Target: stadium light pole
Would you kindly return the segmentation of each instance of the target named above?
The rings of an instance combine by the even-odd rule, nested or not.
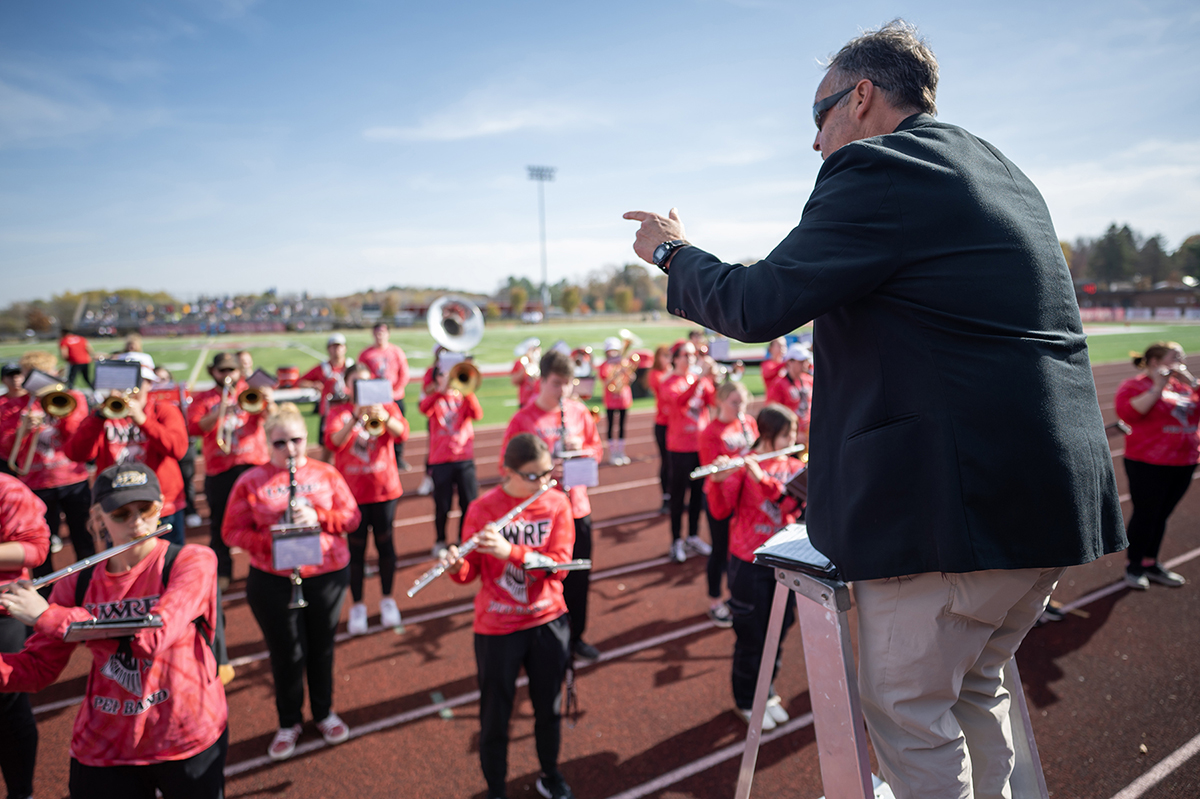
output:
[[[548,283],[548,275],[544,203],[544,183],[553,180],[557,168],[546,166],[527,166],[529,179],[536,181],[538,185],[539,213],[542,276],[541,295],[544,318],[548,317],[550,302]]]

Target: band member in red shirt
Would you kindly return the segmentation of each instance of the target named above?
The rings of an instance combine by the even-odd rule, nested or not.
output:
[[[711,553],[711,547],[699,537],[700,515],[705,502],[702,487],[691,483],[690,473],[699,466],[699,437],[709,422],[709,408],[715,400],[715,387],[711,379],[711,358],[700,366],[696,347],[690,342],[678,342],[672,349],[672,373],[659,385],[659,396],[668,412],[667,448],[670,460],[671,527],[672,541],[670,557],[678,563],[686,559],[685,544],[681,536],[683,511],[686,503],[688,511],[688,531],[687,546],[705,557]]]
[[[599,366],[598,373],[604,396],[607,419],[607,440],[610,454],[609,462],[614,465],[625,465],[631,462],[625,455],[625,423],[627,412],[632,404],[632,387],[628,372],[629,365],[622,362],[622,343],[617,337],[608,337],[604,343],[607,360]],[[614,432],[618,433],[614,443]]]
[[[731,598],[729,602],[736,636],[732,672],[732,687],[737,711],[744,720],[749,721],[768,625],[775,585],[774,572],[770,567],[754,564],[754,551],[783,527],[796,521],[800,509],[797,501],[786,493],[785,486],[803,467],[798,459],[779,456],[768,461],[748,461],[740,468],[711,475],[706,490],[714,515],[731,516],[728,575]],[[759,437],[753,451],[760,455],[796,444],[797,418],[788,408],[770,403],[758,413]],[[786,722],[789,717],[773,687],[763,722],[764,731]],[[788,602],[782,634],[794,623],[794,604]],[[772,680],[778,672],[782,659],[781,651],[776,658]],[[713,462],[718,465],[729,461],[728,456],[720,456]]]
[[[540,489],[554,468],[547,444],[532,433],[513,435],[504,448],[503,483],[474,502],[465,516],[463,536],[478,538],[478,548],[459,560],[457,547],[452,547],[444,560],[454,581],[465,584],[479,577],[481,586],[475,600],[475,650],[480,691],[480,761],[490,797],[506,797],[508,728],[515,697],[518,672],[524,666],[535,717],[536,749],[542,771],[535,787],[542,796],[567,799],[573,796],[558,768],[561,719],[561,691],[569,657],[569,634],[561,573],[522,569],[526,554],[535,551],[560,564],[572,559],[573,529],[571,505],[562,491],[548,490],[501,530],[492,524]]]
[[[269,651],[280,727],[268,749],[268,756],[279,761],[291,757],[302,730],[305,675],[313,717],[326,743],[335,744],[349,739],[349,727],[332,711],[334,642],[342,604],[349,581],[347,535],[358,527],[360,520],[359,508],[345,480],[332,465],[307,458],[307,427],[294,403],[282,403],[264,423],[271,449],[271,460],[244,473],[233,488],[223,529],[226,545],[240,547],[250,555],[251,565],[246,585],[247,600],[266,641]],[[321,564],[301,568],[303,595],[308,604],[303,608],[288,608],[292,595],[291,570],[274,570],[271,527],[283,521],[289,506],[289,458],[295,461],[297,489],[292,521],[299,525],[320,525]]]
[[[745,412],[752,398],[743,383],[730,381],[722,384],[716,391],[717,416],[700,435],[700,465],[708,465],[721,456],[733,458],[747,455],[758,437],[757,422]],[[712,546],[707,565],[708,594],[710,599],[709,617],[717,626],[728,627],[733,623],[727,604],[721,600],[721,582],[728,561],[729,529],[730,520],[728,514],[722,517],[715,514],[712,504],[708,503],[706,510]]]
[[[95,554],[93,539],[87,531],[88,511],[91,493],[86,466],[71,459],[64,450],[64,444],[75,432],[88,413],[88,405],[82,393],[72,390],[68,392],[75,401],[74,410],[67,416],[57,418],[46,413],[42,405],[24,389],[25,381],[34,370],[53,376],[57,368],[57,359],[48,351],[31,351],[22,356],[17,369],[5,366],[3,380],[9,392],[0,398],[0,457],[6,459],[13,453],[22,417],[28,418],[27,432],[14,460],[19,471],[29,462],[29,472],[17,476],[45,504],[45,519],[53,539],[65,520],[76,560]],[[49,555],[34,570],[34,577],[53,572],[53,556]],[[28,458],[32,447],[32,462]]]
[[[189,444],[184,456],[178,460],[184,485],[185,511],[185,524],[187,528],[199,527],[203,522],[197,511],[196,505],[195,474],[195,449],[193,445],[193,438],[189,435]],[[154,370],[159,382],[153,387],[157,400],[169,402],[179,409],[186,423],[187,416],[192,400],[189,388],[182,383],[176,384],[170,371],[158,365]]]
[[[793,344],[787,350],[784,370],[768,394],[767,401],[780,404],[792,410],[797,416],[801,443],[806,443],[811,413],[811,400],[813,388],[813,378],[810,373],[811,361],[811,351],[802,344]]]
[[[71,329],[64,327],[59,344],[60,356],[69,363],[69,370],[66,383],[69,389],[74,387],[76,376],[80,376],[89,388],[93,387],[93,383],[89,373],[89,367],[95,354],[93,348],[85,338],[74,333]]]
[[[468,508],[478,495],[479,489],[474,461],[474,438],[473,421],[482,419],[483,411],[478,399],[473,393],[465,396],[449,384],[449,371],[439,364],[435,375],[436,385],[434,391],[425,395],[420,402],[420,410],[429,420],[429,462],[433,484],[436,540],[433,551],[434,557],[441,557],[446,548],[446,528],[454,493],[457,489],[459,507],[464,520]],[[462,541],[462,523],[460,519],[459,540]]]
[[[1157,342],[1132,360],[1141,373],[1118,386],[1114,402],[1117,414],[1131,429],[1126,438],[1124,461],[1133,507],[1127,530],[1129,542],[1125,580],[1133,589],[1147,590],[1151,582],[1176,588],[1186,582],[1184,577],[1165,568],[1157,559],[1168,517],[1190,486],[1200,455],[1200,389],[1185,364],[1182,346],[1175,342]]]
[[[660,457],[659,476],[662,494],[662,504],[661,513],[666,514],[670,512],[670,483],[669,474],[670,460],[667,448],[668,412],[659,390],[661,383],[671,372],[671,347],[661,344],[655,351],[653,365],[646,375],[649,389],[656,399],[655,438]]]
[[[318,364],[301,376],[297,382],[298,386],[315,388],[319,391],[318,412],[320,419],[318,430],[318,440],[325,446],[325,429],[330,408],[345,401],[347,397],[344,374],[346,369],[354,364],[354,360],[346,358],[346,340],[342,333],[332,333],[327,340],[328,360]],[[326,448],[323,454],[326,461],[330,458],[330,451]]]
[[[510,377],[512,384],[518,388],[517,408],[522,408],[536,397],[540,388],[540,376],[537,370],[537,365],[541,357],[540,339],[530,338],[520,343],[515,350],[516,359],[514,362]]]
[[[585,405],[571,397],[574,379],[573,364],[570,356],[558,350],[549,350],[540,361],[541,386],[537,397],[523,408],[510,420],[502,448],[517,434],[525,432],[533,433],[545,442],[555,460],[555,477],[562,486],[562,465],[557,456],[563,453],[577,453],[599,461],[603,450],[593,417]],[[599,658],[600,652],[581,638],[586,629],[590,571],[572,571],[563,581],[563,590],[571,625],[571,653],[579,661],[592,662]],[[590,559],[592,551],[591,508],[586,486],[578,485],[568,488],[575,533],[572,559]]]
[[[769,394],[774,384],[780,377],[785,368],[785,355],[787,347],[785,338],[781,337],[773,340],[768,344],[767,356],[760,364],[762,378],[764,385],[764,394]]]
[[[0,475],[0,584],[30,577],[30,568],[39,565],[47,559],[50,545],[50,532],[45,520],[45,506],[24,483],[8,475]],[[3,776],[9,797],[32,797],[38,741],[38,732],[28,694],[14,691],[0,694],[0,737],[5,743],[0,749],[0,772]],[[22,650],[27,634],[26,624],[5,612],[0,610],[0,653],[14,653]]]
[[[368,531],[373,532],[378,561],[382,597],[380,605],[381,624],[385,627],[400,627],[401,614],[392,596],[396,566],[396,557],[393,536],[393,521],[398,501],[403,492],[394,456],[393,441],[408,437],[409,425],[394,404],[361,407],[350,401],[333,406],[329,411],[325,448],[334,454],[333,465],[346,481],[358,505],[361,517],[358,527],[348,535],[350,558],[350,589],[353,602],[350,612],[348,630],[352,636],[368,632],[368,611],[363,599],[363,589]],[[354,387],[358,379],[371,379],[370,370],[362,363],[347,369],[345,388],[348,397],[354,398]],[[367,420],[374,419],[377,434],[373,436],[367,426]]]
[[[241,409],[237,400],[240,393],[247,388],[234,355],[222,352],[215,354],[208,372],[217,383],[214,387],[195,396],[188,414],[188,434],[200,437],[206,472],[205,489],[210,515],[210,545],[217,554],[219,579],[222,590],[226,589],[232,576],[232,559],[222,537],[223,522],[227,501],[234,484],[241,474],[269,459],[262,423],[266,415],[274,409],[270,389],[262,389],[268,403],[263,413],[251,414]]]
[[[374,378],[388,379],[393,385],[393,398],[400,410],[402,415],[406,415],[405,398],[405,390],[409,377],[409,366],[403,350],[389,342],[389,327],[385,322],[379,322],[373,328],[374,345],[362,351],[358,358],[359,362],[365,363],[370,369]],[[395,442],[395,454],[399,470],[404,473],[412,468],[403,458],[404,442]]]
[[[83,419],[74,433],[64,444],[64,450],[69,457],[80,463],[95,462],[98,470],[103,470],[112,465],[134,461],[144,463],[155,471],[165,499],[160,516],[174,528],[167,539],[181,545],[185,543],[185,505],[184,486],[179,461],[187,452],[189,441],[184,417],[180,410],[170,403],[157,401],[152,390],[157,379],[151,357],[141,352],[129,352],[126,356],[138,356],[135,360],[141,364],[141,390],[123,396],[128,406],[128,415],[118,419],[106,418],[102,404]]]
[[[77,644],[63,641],[71,623],[152,614],[163,622],[126,637],[89,640],[85,645],[92,655],[91,669],[71,739],[69,788],[72,799],[154,796],[156,788],[165,799],[222,796],[227,747],[227,702],[210,642],[217,615],[216,566],[214,554],[201,546],[179,547],[167,575],[166,564],[172,544],[151,538],[87,570],[78,572],[55,583],[48,603],[24,583],[0,595],[0,605],[35,631],[20,653],[0,656],[0,689],[7,691],[39,691],[52,684],[66,667]],[[94,492],[97,537],[109,536],[113,545],[125,544],[158,528],[162,497],[154,472],[140,462],[112,466],[97,477]]]

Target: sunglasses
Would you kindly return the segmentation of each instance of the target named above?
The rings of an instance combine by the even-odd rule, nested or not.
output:
[[[857,84],[829,96],[815,103],[812,108],[813,120],[819,132],[822,128],[825,114],[843,98],[856,88]],[[888,87],[872,82],[876,89],[888,90]]]
[[[288,439],[273,440],[271,443],[274,448],[278,450],[282,450],[288,447],[289,443],[299,446],[305,441],[305,437],[296,437]]]
[[[119,524],[128,524],[135,516],[139,516],[144,520],[149,520],[159,515],[162,506],[154,501],[140,511],[136,510],[133,504],[129,505],[123,506],[108,514],[113,521]]]
[[[514,472],[518,475],[530,483],[538,482],[550,474],[554,470],[552,468],[540,473],[534,473]]]

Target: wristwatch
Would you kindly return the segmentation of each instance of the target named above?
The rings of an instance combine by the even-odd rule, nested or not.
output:
[[[665,273],[667,273],[667,268],[666,264],[672,253],[676,250],[690,245],[686,241],[680,240],[672,240],[661,244],[657,246],[653,253],[653,263]]]

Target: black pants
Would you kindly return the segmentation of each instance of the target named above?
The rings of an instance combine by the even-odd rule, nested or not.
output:
[[[178,461],[184,484],[186,514],[196,514],[195,460],[195,452],[193,442],[190,438],[185,456]]]
[[[679,539],[681,535],[685,496],[690,491],[687,502],[688,516],[688,536],[698,536],[700,516],[704,506],[703,482],[690,480],[690,472],[699,467],[699,454],[695,452],[678,452],[670,451],[669,455],[670,467],[670,501],[671,531],[673,540]]]
[[[301,609],[288,609],[292,588],[289,578],[266,573],[251,567],[246,586],[247,601],[267,643],[275,686],[276,707],[281,728],[303,723],[302,710],[306,674],[313,719],[318,722],[324,720],[332,709],[334,640],[349,576],[348,568],[305,579],[301,588],[309,606]]]
[[[475,635],[474,642],[480,692],[480,763],[491,796],[506,796],[508,730],[515,698],[518,673],[523,665],[528,677],[528,690],[535,717],[534,734],[537,754],[542,770],[548,775],[556,774],[561,735],[561,691],[568,658],[569,625],[562,616],[544,625],[506,635]]]
[[[716,519],[706,507],[709,531],[711,539],[712,550],[708,558],[707,570],[708,593],[710,598],[715,599],[721,597],[721,580],[727,569],[729,536],[731,518],[721,519]]]
[[[216,743],[198,754],[184,760],[166,761],[150,765],[97,767],[83,765],[73,758],[70,762],[69,791],[71,799],[154,799],[157,790],[161,792],[163,799],[224,799],[224,770],[228,747],[228,730],[226,729]]]
[[[776,582],[771,568],[746,562],[732,556],[728,563],[728,579],[731,596],[729,604],[733,619],[733,627],[736,637],[732,667],[732,688],[736,706],[741,709],[752,709],[758,675],[765,645]],[[789,597],[772,676],[772,681],[778,673],[782,659],[782,644],[788,629],[795,623],[795,603]]]
[[[94,385],[90,377],[89,372],[90,363],[82,364],[70,364],[66,384],[68,388],[74,388],[76,377],[80,376],[85,384],[90,388],[94,388]]]
[[[394,451],[398,467],[404,472],[406,463],[403,456],[405,442],[398,440],[394,442]],[[406,408],[404,399],[399,399],[395,401],[402,415],[406,418]]]
[[[373,531],[378,560],[382,596],[392,596],[396,567],[396,556],[393,538],[393,520],[399,498],[382,502],[360,504],[361,519],[359,527],[347,536],[350,554],[350,588],[353,601],[357,603],[362,602],[368,529]]]
[[[91,501],[91,493],[87,480],[75,484],[53,488],[37,490],[33,492],[46,506],[45,519],[52,534],[58,534],[63,518],[66,522],[76,561],[95,554],[95,544],[86,527]],[[34,577],[44,576],[54,571],[53,556],[48,554],[45,562],[31,570]]]
[[[38,744],[38,732],[27,693],[0,693],[0,770],[6,785],[8,799],[25,799],[33,794],[33,782]],[[13,653],[21,651],[25,643],[27,627],[9,615],[2,615],[0,619],[0,652]]]
[[[1127,555],[1129,563],[1139,567],[1143,558],[1157,558],[1168,518],[1191,484],[1196,465],[1176,466],[1157,465],[1126,459],[1124,465],[1128,480],[1133,508],[1133,512],[1127,527],[1128,546]]]
[[[563,580],[563,592],[568,612],[570,627],[570,643],[572,647],[581,639],[586,628],[588,611],[588,599],[591,570],[568,571]],[[590,514],[582,518],[574,519],[575,539],[572,555],[572,559],[590,559],[592,555],[592,523]]]
[[[438,542],[446,542],[446,528],[455,490],[457,490],[459,508],[462,514],[459,523],[458,538],[461,543],[462,521],[470,504],[477,498],[479,490],[474,461],[467,460],[429,465],[429,471],[434,484],[433,495],[435,507],[435,529]]]
[[[622,441],[625,437],[625,428],[627,409],[614,409],[607,409],[607,440],[611,441],[614,437],[614,420],[618,427],[618,434],[616,437]]]
[[[205,492],[209,508],[210,522],[210,546],[217,555],[218,563],[217,572],[219,577],[232,577],[232,561],[228,547],[222,539],[221,531],[228,498],[238,477],[253,466],[242,463],[216,475],[208,475],[205,479]]]
[[[659,477],[662,489],[662,493],[665,495],[670,493],[670,459],[666,444],[667,438],[667,425],[655,424],[655,437],[660,456],[660,462]]]

